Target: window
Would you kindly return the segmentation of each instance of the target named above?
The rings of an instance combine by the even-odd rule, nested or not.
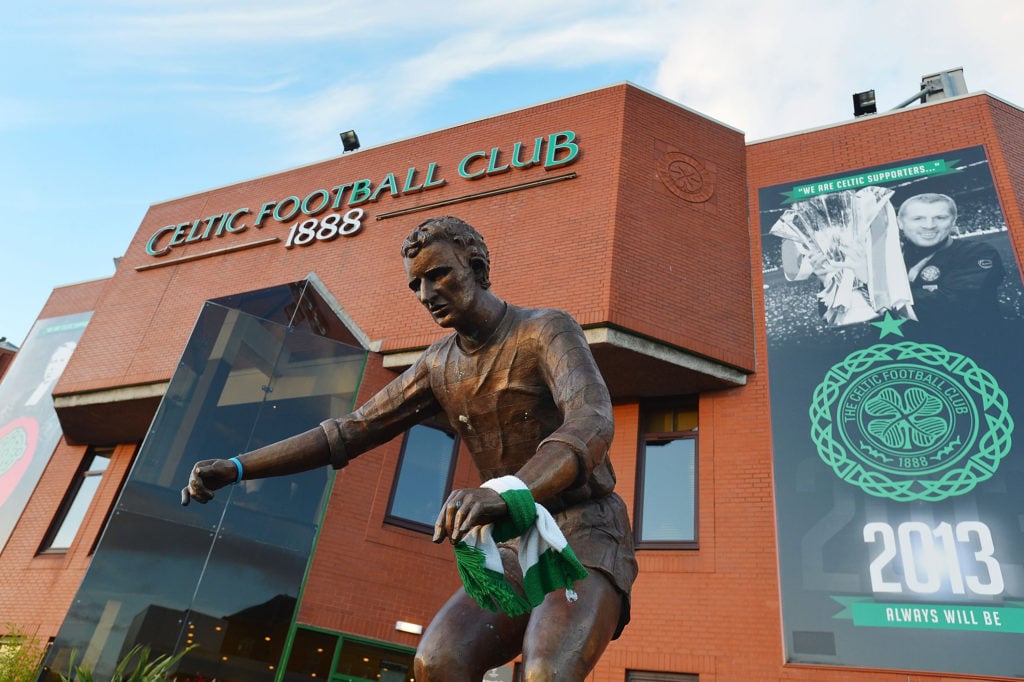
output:
[[[290,682],[304,681],[314,678],[325,680],[329,680],[339,638],[337,634],[300,627],[296,631],[286,668],[285,681]]]
[[[627,682],[699,682],[699,676],[695,674],[669,673],[661,672],[635,671],[627,671]]]
[[[84,519],[102,479],[102,475],[108,467],[114,448],[90,448],[87,452],[79,471],[57,513],[55,519],[45,537],[41,548],[41,552],[66,552],[70,547]]]
[[[643,412],[637,484],[637,509],[634,515],[638,545],[647,548],[697,548],[697,398],[693,397],[671,403],[649,406]]]
[[[313,678],[341,682],[404,682],[413,680],[413,649],[359,638],[300,625],[296,632],[283,680],[287,682],[304,682]]]
[[[335,669],[335,675],[342,675],[341,679],[351,682],[368,682],[372,680],[382,682],[404,682],[413,677],[413,652],[358,639],[346,636],[342,641],[341,649]]]
[[[451,487],[457,450],[457,438],[452,432],[438,425],[421,424],[413,427],[406,432],[386,518],[387,522],[414,530],[432,533],[438,512]]]

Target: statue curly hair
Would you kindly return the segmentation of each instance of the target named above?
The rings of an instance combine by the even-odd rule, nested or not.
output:
[[[478,283],[485,289],[490,287],[489,273],[490,261],[489,252],[483,238],[477,230],[461,219],[449,215],[426,220],[414,229],[404,241],[401,248],[402,257],[408,259],[415,258],[423,248],[436,241],[446,241],[457,247],[458,256],[465,258],[475,274]]]

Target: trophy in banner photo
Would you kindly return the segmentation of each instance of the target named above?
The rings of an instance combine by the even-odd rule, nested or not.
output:
[[[875,319],[887,310],[895,317],[916,320],[910,287],[901,252],[896,214],[891,203],[892,190],[874,185],[862,188],[820,195],[791,205],[771,228],[770,233],[783,239],[782,256],[784,274],[788,280],[804,280],[814,273],[822,283],[822,290],[816,295],[823,309],[822,317],[831,326],[848,325]]]

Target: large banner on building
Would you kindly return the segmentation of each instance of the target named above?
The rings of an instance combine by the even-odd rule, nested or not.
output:
[[[1024,451],[1024,383],[1022,369],[1024,290],[984,148],[974,147],[760,189],[760,204],[782,607],[787,657],[790,662],[1024,677]]]
[[[65,368],[92,313],[80,313],[66,316],[37,320],[0,385],[0,551],[4,547],[60,439],[61,431],[51,395],[54,386]]]

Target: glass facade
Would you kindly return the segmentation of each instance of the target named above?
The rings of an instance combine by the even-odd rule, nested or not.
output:
[[[89,568],[51,650],[41,679],[58,679],[72,657],[91,668],[97,679],[109,678],[119,659],[137,644],[151,647],[154,656],[196,645],[178,666],[177,680],[270,681],[276,678],[333,473],[326,468],[287,477],[249,481],[221,490],[210,503],[180,506],[180,492],[196,460],[240,454],[313,427],[325,418],[350,411],[367,356],[309,282],[299,282],[206,303],[97,547]]]

